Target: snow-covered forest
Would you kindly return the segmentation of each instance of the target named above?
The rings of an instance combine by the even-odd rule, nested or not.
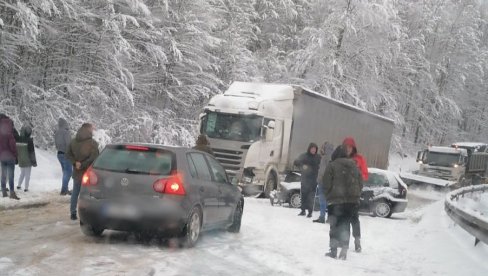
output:
[[[52,145],[52,134],[59,116],[67,118],[74,129],[84,121],[94,122],[106,139],[181,144],[192,143],[199,111],[212,95],[223,92],[230,83],[235,80],[301,84],[322,93],[394,119],[396,124],[392,150],[401,150],[409,145],[430,143],[441,144],[459,140],[484,140],[488,135],[486,105],[488,101],[488,1],[478,0],[170,0],[0,0],[0,110],[13,118],[17,126],[29,121],[33,125],[37,143],[43,146]]]

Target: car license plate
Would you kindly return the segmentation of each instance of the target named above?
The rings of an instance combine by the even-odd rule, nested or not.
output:
[[[127,205],[111,204],[106,207],[106,215],[109,217],[115,218],[130,219],[134,219],[138,217],[138,213],[137,209],[133,206],[131,205]]]

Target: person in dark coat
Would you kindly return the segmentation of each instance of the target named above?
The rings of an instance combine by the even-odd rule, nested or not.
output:
[[[347,257],[347,253],[349,246],[351,220],[355,209],[358,208],[362,187],[362,180],[358,169],[354,161],[347,156],[346,149],[342,146],[338,146],[332,156],[332,161],[325,170],[322,180],[323,184],[324,194],[327,200],[330,226],[330,230],[329,234],[330,238],[330,251],[325,255],[333,258],[337,258],[337,251],[340,246],[341,249],[339,258],[345,260]]]
[[[319,217],[315,220],[312,221],[315,223],[325,223],[326,221],[325,216],[327,212],[327,203],[323,192],[322,177],[328,164],[330,163],[332,154],[334,151],[334,145],[329,142],[325,142],[321,147],[319,152],[321,156],[321,160],[320,162],[317,180],[318,185],[317,186],[317,193],[319,197],[320,213]]]
[[[54,135],[55,144],[57,151],[57,157],[62,169],[63,176],[62,177],[62,185],[60,195],[67,195],[71,194],[68,185],[73,172],[73,168],[71,163],[66,157],[66,153],[71,141],[71,134],[68,122],[63,118],[59,118],[58,123],[58,127]]]
[[[8,180],[10,189],[10,198],[13,199],[19,200],[14,190],[14,177],[15,165],[17,162],[17,154],[16,141],[14,135],[14,126],[13,122],[9,117],[4,114],[0,114],[0,153],[1,175],[1,181],[2,197],[8,197],[7,188],[6,189],[7,176]]]
[[[346,137],[343,142],[343,144],[346,150],[348,157],[354,160],[358,168],[361,173],[362,181],[364,182],[368,180],[368,168],[367,163],[364,157],[358,153],[355,140],[351,137]],[[351,221],[352,230],[353,236],[355,240],[355,251],[359,253],[362,249],[360,239],[361,241],[361,235],[359,215],[359,207],[355,211]]]
[[[67,150],[66,155],[73,165],[74,172],[73,175],[73,190],[71,196],[70,212],[72,220],[77,220],[77,203],[81,187],[81,183],[83,175],[99,155],[98,144],[93,138],[94,125],[85,122],[78,131],[75,138],[71,142]]]
[[[313,212],[313,206],[314,198],[317,186],[317,178],[320,162],[320,157],[318,153],[318,146],[314,143],[310,143],[306,153],[299,156],[299,158],[294,161],[294,165],[301,169],[301,211],[298,216],[305,216],[305,210],[308,210],[308,214],[307,217],[311,217]]]
[[[202,134],[200,134],[197,139],[196,144],[193,148],[194,149],[209,153],[209,154],[214,155],[214,153],[212,149],[210,148],[209,143],[209,142],[206,135]]]
[[[18,182],[17,189],[20,190],[23,182],[25,179],[25,185],[24,192],[28,192],[31,173],[31,168],[37,166],[36,158],[35,153],[35,149],[33,139],[31,136],[32,132],[32,128],[27,125],[21,128],[20,136],[17,142],[18,160],[18,164],[21,170],[21,173]]]

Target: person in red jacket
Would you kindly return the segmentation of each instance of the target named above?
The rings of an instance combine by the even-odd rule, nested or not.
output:
[[[368,168],[367,163],[364,157],[358,153],[355,141],[352,137],[346,137],[343,142],[343,144],[346,148],[348,156],[354,160],[358,168],[361,173],[363,183],[368,180]],[[355,241],[355,251],[360,253],[362,249],[360,241],[361,237],[360,224],[358,210],[357,208],[354,212],[351,222],[352,230]]]

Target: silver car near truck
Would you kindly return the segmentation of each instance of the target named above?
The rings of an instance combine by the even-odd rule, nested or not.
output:
[[[237,186],[231,184],[222,166],[209,154],[186,148],[144,144],[115,144],[106,146],[94,163],[83,176],[78,208],[80,219],[80,226],[83,233],[90,236],[99,236],[106,229],[135,232],[139,234],[173,236],[180,238],[183,245],[190,247],[194,246],[198,239],[201,231],[221,228],[233,232],[239,232],[244,204],[243,198]]]

